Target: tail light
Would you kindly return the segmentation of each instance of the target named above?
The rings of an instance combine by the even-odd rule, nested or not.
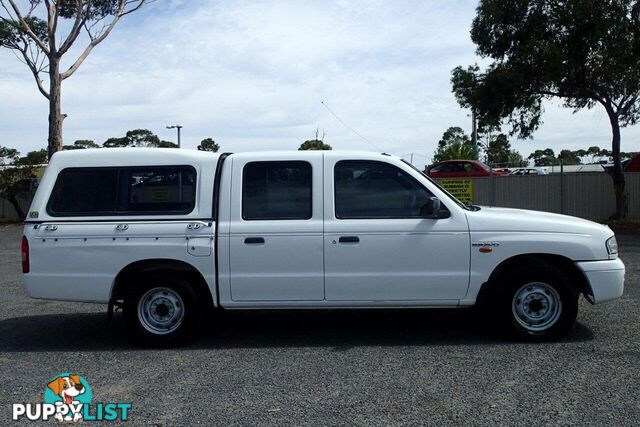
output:
[[[30,268],[29,257],[29,245],[26,236],[23,236],[22,239],[21,251],[22,255],[22,272],[25,273],[29,273]]]

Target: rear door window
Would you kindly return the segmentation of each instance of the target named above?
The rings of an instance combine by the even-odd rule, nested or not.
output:
[[[243,170],[242,193],[242,216],[244,220],[303,220],[312,218],[312,168],[310,163],[302,161],[267,161],[263,162],[252,162],[245,165]]]

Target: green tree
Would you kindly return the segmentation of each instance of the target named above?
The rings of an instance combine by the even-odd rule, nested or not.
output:
[[[521,155],[516,151],[511,149],[511,146],[509,141],[507,135],[501,133],[494,137],[489,136],[489,140],[485,148],[487,163],[494,166],[522,167],[523,159]]]
[[[175,143],[168,141],[163,140],[160,140],[156,143],[155,147],[160,148],[178,148],[178,145]]]
[[[577,165],[581,164],[581,160],[579,155],[578,157],[578,153],[579,152],[566,149],[563,149],[558,156],[558,159],[561,160],[564,165]]]
[[[315,137],[312,139],[304,141],[297,150],[332,150],[332,147],[328,144],[324,143],[324,139],[326,135],[326,131],[323,129],[321,137],[320,134],[319,127],[317,127],[315,131]]]
[[[459,67],[454,70],[452,79],[455,95],[464,96],[465,88],[458,86],[466,84],[466,91],[473,94],[465,99],[476,108],[481,122],[496,125],[506,120],[512,127],[512,133],[527,139],[542,124],[543,100],[553,98],[563,99],[565,106],[575,111],[600,105],[607,113],[612,133],[613,180],[616,197],[616,218],[624,217],[626,209],[624,193],[625,182],[620,163],[620,127],[636,124],[640,117],[640,62],[637,57],[640,50],[640,5],[638,0],[570,0],[563,2],[553,2],[545,0],[481,0],[471,30],[471,37],[480,55],[495,60],[484,73]],[[469,81],[477,82],[471,87]]]
[[[30,0],[19,7],[15,0],[0,0],[0,47],[11,49],[22,62],[26,64],[33,76],[40,92],[49,101],[49,118],[48,157],[62,149],[62,123],[65,116],[61,112],[61,91],[62,81],[68,78],[77,70],[93,49],[109,35],[121,18],[141,8],[147,0]],[[80,52],[65,71],[61,71],[62,58],[69,52]],[[88,35],[87,46],[77,49],[74,45],[82,31]],[[48,84],[44,83],[43,78],[48,78]]]
[[[587,155],[588,154],[586,150],[582,149],[578,149],[580,150],[576,150],[575,153],[579,158],[581,163],[582,163],[582,161]]]
[[[103,143],[103,147],[107,148],[128,147],[145,147],[168,148],[177,148],[177,144],[168,141],[160,140],[158,136],[148,129],[136,129],[128,131],[124,137],[110,138]]]
[[[201,142],[197,149],[201,151],[217,152],[220,148],[219,144],[218,144],[211,138],[206,138],[201,141]]]
[[[125,137],[113,137],[108,139],[103,143],[103,147],[106,148],[129,147],[129,142],[127,138]]]
[[[475,148],[471,140],[460,127],[450,127],[444,132],[442,137],[438,143],[438,147],[435,152],[433,158],[434,163],[446,160],[463,159],[474,160],[478,160],[477,150]]]
[[[90,149],[88,148],[100,148],[100,145],[96,144],[93,140],[77,140],[72,144],[74,145],[64,145],[62,150]]]
[[[0,146],[0,179],[0,197],[4,198],[9,201],[20,218],[25,218],[25,213],[20,204],[19,197],[24,196],[33,190],[36,179],[36,170],[37,166],[47,163],[47,150],[32,151],[21,157],[19,152],[15,149]]]
[[[508,163],[509,167],[527,167],[528,165],[528,161],[524,159],[522,155],[518,152],[514,150],[513,150],[509,152]]]
[[[602,161],[603,158],[607,161],[611,160],[612,156],[612,152],[610,150],[606,149],[602,149],[598,154],[598,155]],[[621,160],[623,158],[622,153],[620,153]]]
[[[317,139],[313,139],[311,140],[307,140],[301,144],[298,150],[332,150],[332,147],[328,144],[325,143],[321,140]]]
[[[14,164],[18,166],[35,166],[44,165],[48,163],[48,152],[44,148],[40,150],[32,151],[27,153],[24,157],[21,157],[16,160]]]
[[[600,155],[601,151],[602,151],[600,147],[596,146],[590,146],[586,151],[586,155],[590,156],[590,160],[589,163],[595,163],[595,159]]]
[[[528,156],[528,160],[529,159],[534,161],[535,166],[551,166],[558,165],[559,163],[558,159],[557,159],[553,150],[548,148],[544,150],[536,150]]]

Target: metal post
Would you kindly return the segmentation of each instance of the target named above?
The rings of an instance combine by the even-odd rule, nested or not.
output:
[[[490,172],[491,192],[491,206],[495,206],[495,176],[493,172],[493,167],[490,167]]]
[[[563,160],[564,159],[560,158],[560,212],[561,214],[565,214],[564,192],[564,175]]]
[[[480,159],[479,158],[479,154],[477,136],[477,129],[476,110],[475,106],[472,106],[472,136],[471,134],[474,152],[476,156],[476,160]]]
[[[166,126],[167,129],[177,129],[177,142],[178,148],[181,148],[181,129],[184,127],[181,125],[173,125],[169,126]]]

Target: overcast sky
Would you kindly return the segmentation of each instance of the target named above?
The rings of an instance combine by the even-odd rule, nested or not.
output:
[[[418,1],[250,1],[160,0],[123,19],[105,42],[98,46],[77,73],[63,83],[64,140],[68,145],[77,139],[92,139],[100,144],[109,137],[122,136],[129,129],[148,128],[166,140],[176,141],[175,131],[165,129],[169,124],[183,124],[183,147],[193,149],[206,136],[215,139],[225,151],[296,149],[303,140],[313,138],[316,127],[326,131],[325,142],[337,149],[380,150],[400,155],[413,152],[416,164],[428,162],[439,139],[448,126],[459,126],[470,132],[469,112],[460,108],[451,93],[450,74],[453,67],[481,61],[468,35],[477,2],[464,0]],[[46,146],[48,103],[38,92],[29,70],[5,49],[0,49],[0,145],[15,147],[24,152]],[[548,103],[543,124],[533,140],[511,142],[526,157],[532,150],[550,147],[557,152],[564,148],[576,149],[596,145],[610,148],[610,129],[606,115],[601,108],[575,113]],[[622,151],[639,150],[640,126],[623,130]],[[80,45],[68,54],[67,66]],[[339,117],[339,121],[323,106],[322,101]]]

